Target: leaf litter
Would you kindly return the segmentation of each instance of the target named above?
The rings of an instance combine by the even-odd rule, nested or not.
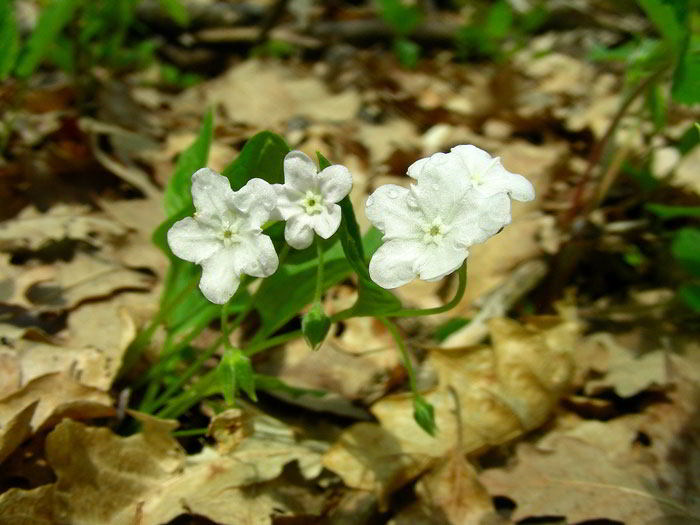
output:
[[[530,316],[538,301],[545,303],[572,235],[564,220],[587,170],[589,146],[604,134],[621,102],[623,80],[618,70],[586,61],[580,51],[592,41],[611,43],[627,30],[607,26],[599,32],[554,30],[536,37],[516,53],[507,67],[475,62],[456,64],[436,55],[415,71],[399,69],[394,58],[376,49],[337,50],[312,65],[269,58],[247,59],[176,96],[141,87],[138,72],[124,84],[127,97],[150,102],[140,106],[150,123],[142,141],[125,139],[118,131],[125,121],[91,123],[85,134],[107,133],[114,164],[90,156],[85,137],[65,139],[66,121],[59,113],[23,109],[0,172],[8,182],[1,196],[14,203],[3,212],[0,235],[0,464],[16,466],[29,445],[40,451],[31,461],[56,477],[40,484],[1,477],[0,521],[11,523],[167,523],[181,516],[202,516],[217,523],[269,523],[322,518],[355,525],[389,517],[393,523],[503,523],[557,516],[570,523],[595,520],[641,523],[693,522],[700,514],[697,346],[679,350],[668,344],[621,342],[618,331],[649,322],[636,302],[618,297],[623,285],[599,281],[594,266],[580,270],[587,283],[572,279],[581,309],[568,305],[555,316]],[[351,319],[314,354],[294,342],[259,358],[255,367],[297,387],[328,390],[327,397],[284,398],[271,404],[279,420],[247,407],[212,415],[206,438],[174,438],[175,423],[135,413],[142,430],[126,438],[113,432],[125,391],[118,374],[127,347],[156,310],[167,261],[149,241],[153,229],[163,218],[157,190],[141,191],[166,182],[178,153],[188,146],[204,105],[215,106],[218,121],[211,161],[225,166],[247,137],[264,127],[282,133],[292,146],[349,165],[358,178],[351,197],[357,207],[384,176],[406,185],[405,168],[420,157],[465,141],[488,149],[535,182],[538,201],[514,207],[514,224],[470,254],[468,292],[453,315],[403,323],[427,398],[435,405],[439,438],[427,437],[413,421],[411,399],[400,391],[406,377],[386,331],[368,319]],[[614,140],[637,158],[655,158],[652,173],[677,187],[675,198],[697,206],[696,147],[681,156],[675,144],[694,117],[679,113],[663,134],[650,131],[633,105]],[[16,182],[32,148],[55,175],[51,183],[71,187],[63,165],[99,168],[118,175],[107,184],[85,181],[90,193],[67,191],[54,199],[36,176]],[[443,303],[457,283],[414,283],[398,291],[405,303],[422,308]],[[615,184],[596,224],[602,231],[629,214],[625,184]],[[603,233],[590,258],[628,248],[635,235]],[[435,327],[455,315],[472,320],[439,345],[431,336]],[[517,271],[545,259],[545,277],[524,284]],[[353,299],[354,284],[346,281],[333,290],[331,309]],[[669,318],[661,336],[676,339],[694,332]],[[311,409],[309,428],[297,429],[287,411]],[[61,111],[71,111],[62,88],[43,91]],[[629,307],[601,322],[595,308],[604,303]],[[593,8],[592,21],[602,17],[588,2],[581,2],[580,13]],[[124,171],[138,165],[140,183]],[[191,417],[213,413],[204,406]],[[510,510],[500,505],[504,497],[514,504]]]

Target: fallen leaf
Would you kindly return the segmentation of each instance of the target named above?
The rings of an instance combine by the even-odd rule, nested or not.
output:
[[[421,478],[416,485],[416,492],[419,498],[432,510],[432,514],[443,516],[446,522],[452,525],[482,525],[485,520],[491,518],[492,523],[496,515],[490,495],[477,479],[477,473],[461,452],[453,451],[432,470]]]
[[[682,505],[667,498],[650,481],[641,478],[621,464],[612,461],[599,449],[575,438],[562,436],[553,443],[554,451],[542,451],[528,444],[520,444],[517,449],[517,463],[514,468],[490,469],[483,471],[479,478],[492,495],[506,496],[515,502],[517,506],[511,518],[515,521],[533,517],[563,516],[569,522],[579,522],[601,519],[613,520],[625,523],[645,523],[677,517],[691,518]]]
[[[132,413],[143,425],[143,432],[127,437],[119,437],[106,428],[91,428],[71,420],[65,420],[48,435],[46,442],[46,456],[58,479],[55,484],[28,491],[13,489],[0,496],[0,521],[23,512],[29,523],[47,516],[51,520],[90,525],[131,525],[135,520],[141,525],[156,525],[168,522],[181,515],[198,515],[223,524],[272,524],[272,516],[317,514],[322,510],[321,498],[313,496],[304,486],[292,487],[288,479],[279,483],[274,479],[281,475],[285,464],[294,460],[301,461],[301,471],[316,476],[320,470],[317,452],[314,468],[298,453],[302,448],[308,456],[308,447],[300,443],[296,445],[297,453],[293,453],[293,432],[283,424],[262,416],[255,419],[257,433],[242,441],[230,454],[222,455],[209,446],[196,455],[187,456],[171,434],[177,422],[160,420],[144,414]],[[18,510],[18,505],[30,501],[36,502],[29,508]]]
[[[36,250],[42,247],[50,241],[59,241],[63,239],[80,240],[99,247],[107,240],[125,235],[126,231],[121,225],[105,217],[92,212],[88,206],[59,204],[42,213],[31,207],[25,208],[18,216],[13,219],[0,223],[0,250],[6,251],[29,250]]]
[[[51,277],[42,276],[41,282],[36,282],[26,292],[28,299],[34,304],[48,310],[65,309],[73,308],[85,300],[100,297],[106,296],[118,290],[149,289],[153,282],[153,278],[146,274],[131,269],[98,256],[78,252],[70,262],[58,262],[51,266],[52,272]]]
[[[250,59],[235,66],[219,78],[194,87],[182,94],[176,103],[181,108],[190,108],[199,114],[203,105],[221,104],[232,121],[245,123],[259,129],[274,128],[296,116],[301,116],[320,121],[343,121],[352,118],[360,108],[360,96],[355,90],[349,90],[336,94],[331,93],[322,80],[278,61]]]
[[[510,440],[543,424],[570,383],[572,372],[571,353],[575,346],[580,325],[572,321],[561,322],[545,330],[524,327],[513,321],[496,318],[489,323],[493,346],[474,347],[462,350],[432,351],[426,363],[437,371],[438,386],[423,395],[434,407],[438,433],[435,438],[422,431],[413,418],[413,403],[411,394],[401,394],[383,398],[370,408],[381,424],[359,423],[347,429],[324,457],[324,466],[340,475],[348,486],[377,492],[380,502],[385,504],[389,493],[417,475],[438,458],[444,456],[457,445],[457,438],[461,435],[462,453],[474,453]],[[462,427],[458,432],[454,411],[454,398],[449,388],[454,388],[460,398]]]
[[[638,357],[630,350],[617,343],[611,334],[597,333],[590,337],[590,343],[601,345],[607,354],[607,365],[605,369],[597,371],[605,373],[602,378],[589,380],[583,389],[587,395],[594,395],[612,388],[620,397],[627,398],[653,387],[660,388],[665,388],[669,383],[667,367],[667,353],[662,350],[657,350]]]

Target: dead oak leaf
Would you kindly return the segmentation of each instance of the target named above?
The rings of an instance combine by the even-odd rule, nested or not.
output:
[[[630,350],[617,343],[611,334],[600,333],[590,337],[588,342],[600,345],[607,353],[607,365],[605,370],[598,370],[605,373],[602,378],[588,381],[583,389],[587,395],[594,395],[606,390],[613,389],[620,397],[627,398],[654,387],[659,388],[665,388],[669,386],[670,382],[668,371],[668,354],[661,349],[638,356]]]
[[[63,239],[79,240],[99,246],[107,239],[122,236],[126,233],[126,229],[119,224],[105,217],[92,213],[89,207],[81,205],[58,204],[42,214],[33,207],[25,208],[16,218],[0,223],[0,250],[6,251],[27,250],[37,250],[50,241],[59,241]]]
[[[318,501],[301,490],[289,489],[289,480],[279,484],[276,479],[282,472],[283,465],[292,460],[289,453],[290,445],[283,451],[274,445],[265,450],[263,444],[284,441],[292,431],[280,422],[264,421],[253,443],[245,446],[246,438],[229,454],[223,455],[208,446],[199,454],[187,456],[171,434],[175,422],[160,420],[144,414],[130,413],[143,423],[143,432],[127,437],[119,437],[106,428],[91,428],[71,420],[65,420],[47,437],[46,455],[57,476],[57,483],[42,488],[42,492],[11,490],[0,497],[0,522],[18,509],[17,502],[37,500],[38,511],[64,522],[88,525],[130,525],[137,521],[140,525],[155,525],[168,522],[182,514],[192,514],[204,516],[218,523],[234,525],[270,525],[273,515],[317,514],[321,508]],[[35,509],[24,509],[30,523]]]
[[[73,308],[85,300],[109,295],[118,290],[128,289],[132,290],[149,289],[153,283],[153,278],[146,274],[134,270],[100,257],[79,252],[70,262],[59,262],[51,266],[53,272],[50,278],[44,278],[29,288],[25,295],[34,305],[38,305],[46,310],[67,309]]]
[[[490,523],[495,523],[496,513],[490,495],[477,479],[477,473],[461,452],[455,451],[445,458],[431,471],[423,476],[416,485],[416,493],[426,506],[431,508],[433,514],[442,515],[447,523],[454,525],[483,525],[488,519]]]
[[[514,321],[494,318],[490,323],[493,345],[456,350],[431,352],[427,362],[437,371],[438,386],[423,395],[434,407],[438,433],[434,438],[420,429],[413,417],[412,395],[406,394],[389,396],[374,404],[371,409],[381,424],[359,423],[346,430],[324,457],[324,465],[339,475],[349,487],[376,491],[381,504],[385,504],[388,494],[419,474],[441,457],[456,449],[459,436],[463,453],[473,453],[508,441],[543,424],[570,383],[572,368],[571,356],[580,327],[573,321],[561,322],[547,329],[527,328]],[[461,408],[461,428],[457,427],[455,400],[450,388],[457,392]]]
[[[515,502],[517,506],[512,516],[513,521],[540,516],[564,516],[568,522],[581,522],[589,520],[605,519],[628,523],[648,523],[658,520],[668,519],[673,516],[689,517],[688,512],[682,505],[665,497],[651,481],[641,478],[621,464],[614,462],[600,449],[575,438],[563,436],[557,440],[553,451],[542,451],[528,444],[521,444],[517,450],[517,464],[512,468],[489,469],[481,473],[480,480],[492,495],[506,496]]]

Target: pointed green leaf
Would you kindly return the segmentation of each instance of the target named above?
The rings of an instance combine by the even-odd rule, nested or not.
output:
[[[272,184],[284,182],[283,167],[283,159],[290,150],[289,147],[281,136],[264,130],[250,138],[245,144],[243,149],[236,159],[224,169],[222,174],[230,180],[232,188],[236,191],[240,189],[252,178],[261,178]]]
[[[164,205],[168,217],[178,215],[182,217],[189,215],[194,211],[191,194],[192,176],[198,169],[206,166],[213,134],[213,114],[210,109],[205,116],[196,139],[178,158],[176,165],[175,172],[168,183],[165,193]]]

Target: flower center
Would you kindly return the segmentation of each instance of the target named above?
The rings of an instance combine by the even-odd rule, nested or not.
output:
[[[426,244],[432,244],[439,245],[442,241],[444,237],[449,231],[451,228],[443,223],[441,217],[437,216],[430,224],[426,222],[422,224],[422,231],[424,232],[423,241]]]
[[[311,190],[307,190],[306,194],[302,200],[302,205],[308,215],[313,215],[322,212],[323,208],[323,196]]]

